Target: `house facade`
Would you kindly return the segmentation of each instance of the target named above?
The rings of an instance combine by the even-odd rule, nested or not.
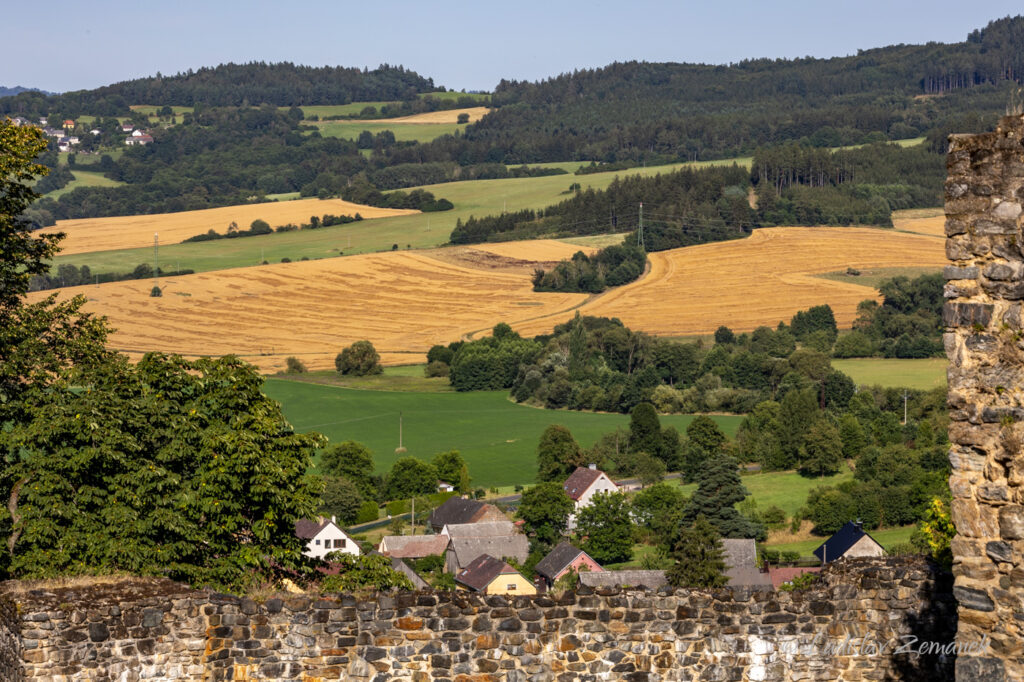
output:
[[[588,467],[579,467],[571,474],[563,485],[564,492],[574,503],[574,509],[567,522],[567,530],[573,530],[576,526],[576,516],[581,509],[589,505],[593,496],[599,493],[606,493],[619,492],[619,487],[608,475],[592,464]]]
[[[492,556],[483,554],[455,575],[455,581],[458,588],[485,594],[504,595],[536,595],[537,591],[533,584],[507,563]]]
[[[885,549],[864,530],[860,522],[846,522],[843,527],[816,549],[812,552],[824,564],[844,558],[869,557],[885,556]]]
[[[303,552],[307,557],[322,559],[329,553],[338,551],[356,556],[361,556],[362,552],[357,542],[335,523],[335,519],[300,520],[295,523],[295,533],[297,537],[306,541],[306,546]]]
[[[584,551],[577,548],[567,542],[562,542],[537,563],[535,569],[539,581],[545,588],[550,589],[557,580],[570,573],[591,572],[600,572],[605,570]]]

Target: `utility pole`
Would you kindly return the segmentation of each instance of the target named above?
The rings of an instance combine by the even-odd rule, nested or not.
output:
[[[904,414],[903,425],[907,425],[907,408],[908,394],[905,389],[903,396],[904,402]]]
[[[641,249],[645,250],[645,244],[643,232],[643,203],[641,202],[639,206],[638,231],[637,244]]]
[[[154,233],[154,286],[159,286],[159,272],[158,249],[158,233]]]
[[[415,535],[415,495],[411,499],[411,535]]]

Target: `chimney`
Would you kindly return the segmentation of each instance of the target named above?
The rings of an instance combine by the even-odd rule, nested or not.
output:
[[[590,463],[587,467],[591,470],[595,470],[597,469],[596,464],[597,463]]]
[[[332,515],[331,518],[332,523],[336,524],[337,523],[335,515]]]

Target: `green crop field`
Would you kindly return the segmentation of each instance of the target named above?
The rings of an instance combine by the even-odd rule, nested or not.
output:
[[[949,362],[944,358],[908,359],[868,358],[857,358],[853,359],[832,359],[832,366],[851,377],[858,385],[880,385],[886,387],[902,387],[925,390],[946,386],[946,370]]]
[[[908,542],[916,527],[911,525],[902,527],[886,528],[875,530],[869,530],[868,533],[887,550],[895,545]],[[766,546],[774,550],[799,552],[802,557],[813,557],[813,551],[827,539],[825,536],[811,540],[783,543],[773,543]]]
[[[354,102],[342,105],[301,105],[303,115],[308,118],[314,116],[321,118],[332,116],[342,116],[358,114],[368,106],[372,106],[379,111],[383,106],[391,104],[399,104],[395,101],[368,101],[364,102]],[[464,97],[470,97],[482,104],[490,102],[490,94],[472,94],[456,92],[436,92],[432,93],[419,94],[420,99],[429,96],[439,100],[451,101]],[[278,107],[279,110],[286,111],[291,107]]]
[[[134,105],[130,107],[133,111],[138,112],[150,117],[156,117],[159,110],[163,108],[163,105]],[[190,106],[169,106],[175,116],[180,116],[185,113],[191,113],[194,111],[194,107]]]
[[[77,188],[82,187],[113,187],[125,184],[119,181],[108,179],[102,173],[91,171],[84,171],[76,169],[72,173],[75,179],[64,187],[49,193],[45,196],[56,200],[61,196],[72,191]]]
[[[323,385],[366,390],[430,393],[450,393],[455,391],[447,377],[425,377],[424,372],[425,364],[416,364],[385,367],[382,374],[363,376],[342,375],[335,371],[317,371],[284,376],[287,380]]]
[[[743,476],[742,482],[756,502],[758,509],[763,510],[771,506],[782,508],[790,518],[804,505],[811,490],[822,485],[835,485],[853,479],[853,472],[846,468],[843,472],[834,476],[819,478],[807,478],[793,471],[787,471],[756,473]],[[696,488],[696,483],[681,486],[685,494],[691,495]]]
[[[423,188],[454,203],[455,209],[443,212],[370,220],[315,230],[299,231],[247,238],[160,246],[161,263],[175,264],[175,269],[189,268],[199,272],[257,265],[263,261],[278,262],[285,256],[295,261],[305,257],[312,259],[388,250],[396,243],[401,248],[430,248],[446,243],[457,220],[528,208],[539,209],[564,200],[570,183],[578,182],[585,188],[605,189],[617,176],[639,174],[651,176],[674,170],[689,164],[668,165],[580,176],[562,175],[541,177],[467,181],[428,185]],[[142,248],[59,256],[55,260],[55,265],[66,263],[89,266],[94,272],[127,272],[139,264],[152,260],[152,249]],[[726,165],[735,161],[731,159],[717,162]]]
[[[425,459],[448,449],[458,449],[466,461],[474,485],[486,487],[533,483],[536,475],[536,447],[543,431],[549,424],[562,424],[569,428],[583,447],[590,447],[601,434],[628,427],[629,415],[546,410],[520,406],[510,401],[506,391],[461,393],[422,393],[356,390],[272,378],[267,380],[264,389],[270,397],[281,402],[285,415],[298,432],[318,431],[335,443],[350,439],[363,443],[372,450],[378,473],[385,472],[400,456],[414,456]],[[742,418],[737,416],[714,416],[726,434],[733,435]],[[660,418],[663,426],[671,425],[683,432],[692,416],[668,416]],[[403,443],[407,455],[396,454],[400,412],[403,417]]]
[[[454,123],[419,123],[397,122],[376,122],[356,120],[338,120],[334,121],[318,121],[306,122],[306,125],[316,126],[322,136],[354,140],[365,130],[375,135],[386,130],[392,131],[397,142],[429,142],[444,135],[449,135],[466,126]]]

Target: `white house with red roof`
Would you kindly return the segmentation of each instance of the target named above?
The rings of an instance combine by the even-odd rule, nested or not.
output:
[[[330,519],[320,518],[313,520],[302,519],[295,522],[295,533],[297,537],[307,541],[303,553],[309,557],[323,559],[328,553],[338,551],[356,556],[361,555],[361,550],[357,542],[336,524],[334,517]]]
[[[575,518],[580,509],[589,505],[593,496],[599,493],[606,493],[619,492],[618,485],[605,473],[597,469],[596,464],[592,464],[587,467],[578,467],[568,478],[563,486],[565,493],[574,503],[574,510],[568,519],[567,530],[575,529]]]

